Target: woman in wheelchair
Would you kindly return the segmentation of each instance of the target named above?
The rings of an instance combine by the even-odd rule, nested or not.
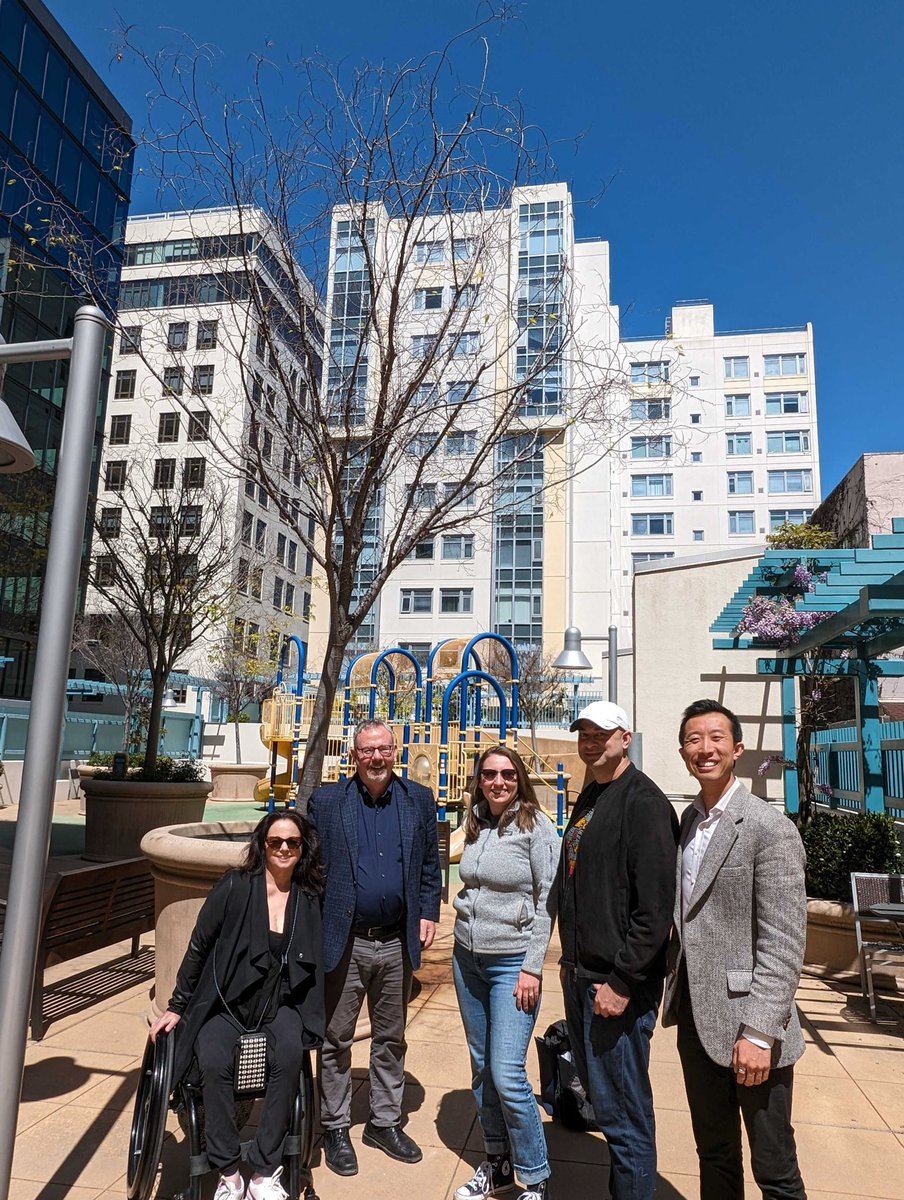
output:
[[[152,1042],[161,1031],[175,1030],[173,1083],[179,1082],[195,1057],[200,1067],[209,1163],[221,1173],[214,1200],[284,1200],[286,1193],[279,1180],[283,1146],[305,1050],[322,1042],[324,1027],[321,915],[323,872],[316,833],[304,817],[290,810],[267,814],[253,831],[241,868],[228,872],[213,888],[201,909],[167,1009],[149,1029]],[[241,1046],[242,1034],[265,1034],[267,1079],[259,1125],[247,1157],[253,1172],[246,1192],[240,1170],[241,1148],[235,1117],[235,1088],[240,1070],[247,1073],[249,1048],[253,1075],[255,1049],[263,1060],[263,1043]]]

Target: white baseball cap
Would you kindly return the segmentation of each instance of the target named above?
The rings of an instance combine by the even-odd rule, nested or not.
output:
[[[570,727],[570,731],[574,732],[578,729],[580,722],[586,720],[605,730],[622,729],[626,731],[631,731],[631,726],[627,714],[623,708],[609,701],[597,701],[589,704],[580,711]]]

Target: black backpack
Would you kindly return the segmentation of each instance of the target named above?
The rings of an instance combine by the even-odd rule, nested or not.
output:
[[[597,1131],[592,1105],[580,1080],[572,1058],[566,1020],[559,1020],[548,1027],[544,1035],[535,1039],[539,1064],[540,1086],[540,1102],[548,1114],[559,1120],[564,1127],[576,1131]]]

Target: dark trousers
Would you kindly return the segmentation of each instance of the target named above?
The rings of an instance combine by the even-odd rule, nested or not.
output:
[[[754,1087],[738,1086],[731,1068],[715,1064],[702,1046],[693,1021],[690,1002],[685,993],[678,1006],[678,1048],[684,1076],[700,1168],[700,1200],[744,1200],[743,1166],[740,1120],[744,1120],[751,1151],[751,1170],[763,1196],[771,1200],[807,1200],[799,1168],[791,1116],[793,1066],[771,1070],[766,1081]]]
[[[563,988],[566,1017],[573,1060],[579,1076],[591,1100],[596,1121],[606,1138],[610,1156],[609,1190],[614,1200],[652,1200],[656,1184],[656,1149],[652,1091],[649,1079],[650,1042],[655,1025],[659,996],[657,991],[633,996],[621,1017],[606,1018],[593,1014],[596,986],[567,972]]]
[[[267,1034],[269,1077],[256,1134],[248,1153],[248,1164],[263,1175],[272,1175],[281,1164],[284,1139],[287,1133],[303,1061],[303,1024],[300,1016],[294,1009],[283,1006],[262,1030]],[[201,1072],[208,1160],[212,1168],[227,1176],[238,1169],[241,1157],[241,1145],[235,1119],[235,1098],[233,1089],[234,1055],[239,1032],[225,1015],[217,1014],[202,1026],[194,1045]]]

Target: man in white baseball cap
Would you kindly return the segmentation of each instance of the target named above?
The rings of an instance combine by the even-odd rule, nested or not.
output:
[[[581,710],[570,728],[578,734],[578,754],[593,778],[580,794],[564,834],[562,854],[554,893],[562,948],[561,970],[566,1016],[573,1059],[608,1144],[610,1159],[610,1193],[614,1200],[652,1200],[656,1184],[655,1129],[649,1073],[649,1047],[662,991],[675,891],[675,859],[678,831],[677,816],[663,792],[629,761],[627,754],[632,735],[626,710],[609,701],[595,701]]]

